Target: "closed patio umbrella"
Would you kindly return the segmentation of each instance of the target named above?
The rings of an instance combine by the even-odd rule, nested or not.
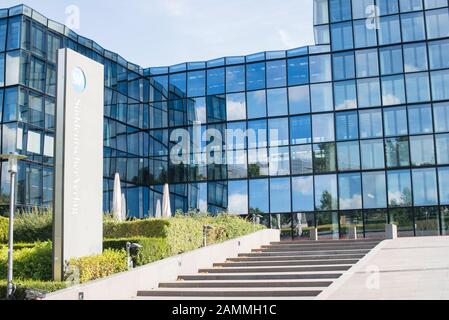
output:
[[[162,211],[161,202],[158,198],[156,206],[155,218],[160,219],[162,216]]]
[[[121,221],[122,209],[122,197],[120,179],[119,173],[116,173],[115,176],[114,183],[112,207],[112,213],[114,220],[116,220]]]
[[[162,207],[162,217],[165,218],[170,218],[172,215],[170,203],[170,195],[169,186],[170,185],[166,184],[164,186],[163,198]]]
[[[121,217],[121,221],[126,221],[127,217],[127,207],[125,194],[123,192],[122,197],[122,208]]]

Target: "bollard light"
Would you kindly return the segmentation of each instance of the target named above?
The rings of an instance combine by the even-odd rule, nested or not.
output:
[[[26,158],[26,156],[23,156],[16,153],[12,153],[10,154],[0,155],[0,159],[4,160],[8,160],[8,172],[10,175],[10,209],[9,220],[8,243],[8,261],[7,284],[7,291],[6,296],[7,300],[12,299],[14,291],[13,276],[13,233],[14,223],[15,201],[15,193],[16,175],[18,171],[18,161]]]
[[[207,241],[208,231],[214,229],[214,227],[210,225],[203,225],[203,246],[206,247],[207,245]]]

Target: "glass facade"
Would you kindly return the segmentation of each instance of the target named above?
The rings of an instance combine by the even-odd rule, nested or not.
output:
[[[26,207],[51,205],[53,189],[53,150],[55,101],[56,53],[57,48],[69,47],[105,65],[104,210],[110,210],[114,173],[120,173],[131,215],[138,217],[153,216],[162,197],[163,183],[170,183],[172,210],[222,212],[245,216],[256,212],[267,216],[262,221],[295,237],[307,237],[310,227],[317,227],[320,235],[331,239],[346,238],[348,226],[357,225],[362,237],[382,236],[384,223],[398,222],[400,235],[424,235],[447,234],[449,158],[449,13],[448,1],[314,0],[316,45],[284,51],[266,52],[245,56],[143,69],[24,6],[0,11],[0,86],[2,153],[17,151],[30,157],[19,168],[18,204]],[[175,164],[172,159],[177,140],[172,136],[179,128],[191,133],[198,131],[204,138],[199,149],[190,148],[181,163]],[[196,160],[215,156],[206,147],[218,141],[208,135],[212,131],[222,134],[224,151],[218,160],[206,163]],[[8,197],[8,179],[3,165],[0,202],[5,205]],[[231,129],[239,134],[229,138],[225,133]],[[379,13],[378,17],[368,14],[373,7]],[[249,138],[250,132],[257,132],[253,140]]]

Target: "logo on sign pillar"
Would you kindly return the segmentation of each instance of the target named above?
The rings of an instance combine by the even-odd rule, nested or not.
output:
[[[72,71],[72,85],[74,90],[79,93],[82,93],[86,88],[87,83],[85,75],[81,68],[77,67],[75,67]]]

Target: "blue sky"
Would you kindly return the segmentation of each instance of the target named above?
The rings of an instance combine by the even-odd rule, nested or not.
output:
[[[8,7],[23,3],[35,9],[47,17],[62,23],[67,21],[66,7],[76,5],[80,12],[80,29],[76,30],[79,34],[94,40],[107,49],[118,53],[128,60],[144,67],[166,66],[188,61],[197,61],[208,60],[224,56],[243,55],[264,51],[288,49],[313,44],[313,7],[312,0],[134,0],[130,1],[106,0],[25,0],[20,1],[2,0],[1,7]]]

